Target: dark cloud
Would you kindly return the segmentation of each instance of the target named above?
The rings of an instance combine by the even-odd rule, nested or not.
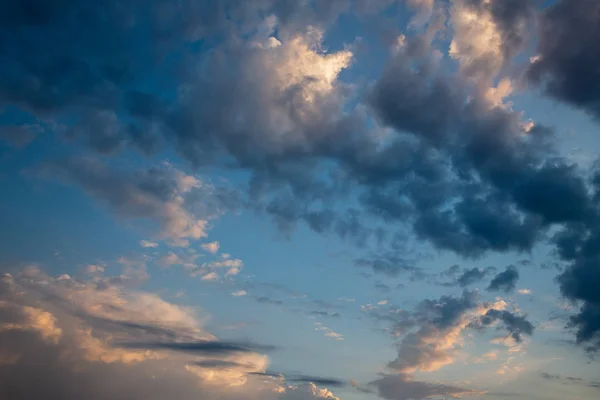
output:
[[[471,269],[466,270],[457,278],[457,282],[461,287],[465,287],[478,282],[485,278],[488,273],[487,269],[483,270],[476,267]]]
[[[600,63],[600,51],[596,44],[600,39],[600,10],[598,2],[594,0],[582,0],[578,1],[560,0],[543,11],[540,20],[540,29],[536,60],[530,65],[527,75],[530,81],[541,86],[552,97],[581,109],[600,120],[600,72],[597,67]]]
[[[566,377],[556,374],[552,374],[544,372],[540,374],[542,378],[549,380],[563,381],[563,380],[567,382],[582,382],[583,380],[584,379],[566,376]]]
[[[384,241],[388,230],[406,226],[438,248],[475,258],[487,251],[529,251],[552,223],[583,219],[588,208],[586,187],[565,160],[553,156],[550,130],[537,126],[524,138],[519,113],[498,107],[492,108],[459,79],[437,69],[425,38],[408,38],[406,48],[390,59],[382,73],[363,99],[368,106],[345,111],[350,93],[344,82],[322,82],[326,90],[313,92],[322,77],[311,68],[281,83],[274,65],[327,63],[334,59],[313,51],[319,39],[305,29],[307,21],[316,26],[334,20],[345,7],[312,3],[293,7],[290,2],[266,1],[244,6],[237,2],[200,3],[155,1],[150,4],[130,0],[119,7],[78,2],[72,8],[58,2],[40,9],[40,22],[18,7],[9,6],[13,20],[36,26],[31,34],[3,35],[10,53],[6,54],[4,101],[36,112],[77,109],[78,120],[67,130],[71,136],[84,136],[92,147],[106,154],[131,141],[151,149],[158,133],[194,166],[215,165],[247,170],[250,176],[250,204],[253,209],[270,214],[281,228],[288,230],[300,221],[319,233],[333,233],[361,244]],[[512,54],[524,41],[520,27],[529,14],[529,2],[487,3],[471,0],[470,7],[487,7],[502,30],[505,52]],[[165,91],[141,91],[134,83],[163,70],[147,60],[169,51],[186,55],[178,58],[198,68],[179,69]],[[366,111],[375,114],[381,123],[395,130],[384,146],[370,134]],[[180,45],[200,40],[220,43],[213,50],[187,54]],[[391,263],[371,263],[374,270],[392,276],[402,269]],[[343,209],[335,200],[357,194],[361,208]],[[274,31],[282,45],[267,51],[263,44]],[[27,88],[29,78],[48,90],[11,90],[12,85]],[[277,27],[269,27],[263,16],[272,13],[279,18]],[[243,36],[256,40],[257,46],[249,46],[239,39]],[[187,88],[173,105],[178,86]],[[311,58],[310,63],[291,58],[304,55]],[[239,17],[235,25],[228,16]],[[16,30],[17,23],[5,29]],[[25,52],[19,48],[40,49]]]
[[[477,306],[477,292],[465,290],[460,298],[456,298],[451,296],[443,296],[438,299],[427,299],[422,301],[417,309],[418,314],[420,319],[426,320],[441,329],[446,329],[452,326],[463,316],[466,311],[471,310]]]
[[[313,383],[319,385],[333,387],[342,387],[347,385],[346,382],[338,379],[332,378],[321,377],[305,375],[301,375],[285,374],[285,379],[290,382],[299,383]]]
[[[436,276],[436,283],[442,286],[450,287],[454,286],[458,286],[465,288],[483,280],[488,275],[496,270],[494,267],[478,268],[480,267],[466,268],[462,268],[458,265],[454,265]]]
[[[251,373],[255,375],[276,378],[285,378],[286,381],[294,383],[312,383],[316,385],[326,386],[333,387],[345,387],[348,383],[344,381],[335,378],[331,378],[315,376],[296,374],[287,374],[270,371],[261,373]]]
[[[488,326],[499,320],[511,336],[517,343],[521,343],[523,334],[530,336],[533,334],[534,328],[533,324],[527,320],[525,316],[520,316],[505,310],[490,309],[485,315],[480,318],[480,323],[484,326]]]
[[[259,303],[263,304],[278,305],[283,305],[283,302],[280,300],[273,299],[265,296],[261,296],[254,299]]]
[[[198,341],[196,342],[147,342],[115,343],[116,346],[131,349],[144,349],[167,350],[177,351],[192,354],[208,355],[238,353],[265,352],[274,350],[276,347],[260,345],[249,343],[206,341]]]
[[[507,293],[513,291],[519,278],[519,273],[516,267],[510,264],[506,269],[495,276],[491,281],[487,289],[491,291],[503,291]]]
[[[598,267],[600,263],[600,211],[598,207],[600,203],[598,198],[594,196],[595,209],[584,222],[569,224],[554,236],[553,241],[556,245],[558,256],[567,264],[557,279],[562,294],[568,299],[579,303],[580,307],[578,313],[570,318],[569,327],[575,329],[577,343],[585,346],[588,351],[593,352],[600,350],[600,295],[596,289],[600,281],[600,271]],[[593,193],[597,193],[598,188],[597,177],[597,170],[593,170],[590,179],[590,185]]]
[[[418,275],[421,271],[421,269],[415,266],[413,261],[408,260],[396,255],[390,254],[383,254],[369,258],[362,258],[355,260],[355,264],[359,267],[366,268],[370,268],[375,274],[379,274],[391,277],[396,277],[401,274],[408,273],[412,276]]]
[[[592,388],[600,389],[600,382],[590,382],[585,380],[581,378],[569,376],[565,376],[557,374],[553,374],[542,372],[540,375],[543,379],[564,384],[573,385],[579,385],[586,386]]]
[[[425,59],[423,68],[416,71],[406,63],[406,53],[391,61],[374,87],[369,102],[383,122],[401,132],[407,132],[439,155],[429,160],[431,165],[448,165],[457,175],[425,180],[428,193],[444,193],[446,198],[454,198],[456,206],[449,209],[441,207],[441,203],[419,208],[416,201],[415,233],[440,248],[448,249],[467,256],[477,256],[486,251],[528,250],[539,240],[549,223],[584,219],[590,207],[585,184],[568,163],[553,155],[551,131],[542,127],[534,128],[526,138],[518,134],[520,129],[517,115],[507,109],[495,108],[486,110],[484,104],[477,98],[470,104],[459,99],[467,97],[459,83],[449,78],[432,73]],[[415,198],[415,193],[406,192],[408,203]],[[404,172],[398,171],[398,176],[404,176]]]

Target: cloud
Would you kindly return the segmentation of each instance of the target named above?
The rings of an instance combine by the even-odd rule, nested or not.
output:
[[[201,280],[204,281],[214,281],[219,280],[219,276],[217,273],[213,272],[209,272],[201,277]]]
[[[475,283],[482,280],[487,274],[488,270],[482,270],[478,268],[471,268],[473,269],[466,270],[461,276],[457,278],[457,282],[460,286],[465,287]]]
[[[121,217],[133,220],[149,220],[155,222],[158,226],[161,238],[184,244],[189,240],[205,239],[209,226],[208,219],[218,216],[223,210],[224,205],[218,197],[226,195],[210,185],[180,171],[167,163],[144,170],[132,172],[112,169],[96,160],[88,158],[70,158],[46,164],[40,171],[41,176],[61,179],[79,186],[93,198],[113,209]]]
[[[87,265],[85,268],[86,273],[91,275],[102,274],[106,271],[105,270],[104,266],[96,264],[89,264],[91,265]]]
[[[313,383],[307,383],[305,384],[288,386],[287,388],[283,388],[279,391],[280,395],[278,398],[282,400],[293,400],[316,399],[320,399],[341,400],[332,393],[332,392],[327,389],[320,389]]]
[[[158,243],[150,241],[145,240],[141,240],[139,243],[141,247],[146,248],[154,248],[158,247]]]
[[[480,319],[480,323],[484,326],[488,326],[497,321],[503,322],[505,328],[516,343],[521,343],[523,334],[530,336],[533,334],[534,328],[533,324],[526,319],[526,317],[516,315],[506,310],[489,309]]]
[[[287,374],[272,372],[268,372],[266,373],[256,373],[256,375],[272,377],[276,378],[278,377],[285,378],[286,381],[293,383],[298,383],[302,384],[311,383],[317,385],[325,385],[331,387],[341,387],[346,386],[346,382],[340,379],[323,377],[297,374]]]
[[[488,290],[495,291],[503,291],[507,293],[513,291],[519,278],[519,273],[515,266],[510,265],[504,270],[506,271],[501,272],[494,277],[488,286]]]
[[[256,374],[265,373],[269,359],[257,350],[271,350],[272,346],[260,346],[247,342],[219,341],[206,331],[192,309],[166,302],[155,294],[133,290],[115,283],[110,277],[95,277],[88,280],[76,280],[66,275],[54,278],[33,267],[14,275],[5,274],[0,284],[0,359],[11,362],[0,364],[0,393],[12,399],[36,399],[46,397],[69,399],[81,398],[96,399],[127,397],[133,399],[193,398],[204,397],[236,400],[336,399],[330,391],[310,385],[306,388],[282,380],[264,383],[255,379]],[[35,379],[37,385],[30,385],[31,379]]]
[[[168,254],[162,257],[158,260],[158,264],[162,266],[163,267],[169,267],[175,265],[179,265],[183,264],[183,262],[179,256],[171,251]]]
[[[450,10],[450,19],[453,30],[453,35],[449,51],[450,56],[458,60],[461,73],[479,82],[489,86],[494,78],[501,70],[522,48],[526,41],[530,24],[533,17],[533,1],[510,0],[502,2],[479,0],[455,0]]]
[[[596,67],[600,61],[600,52],[595,45],[600,39],[600,33],[597,28],[600,21],[597,2],[593,0],[584,0],[576,2],[565,0],[560,0],[545,9],[540,18],[539,40],[537,47],[537,53],[529,67],[527,74],[528,79],[533,83],[541,86],[547,94],[554,98],[581,109],[597,119],[600,119],[600,86],[598,82],[599,74]],[[547,35],[552,34],[552,39]]]
[[[244,290],[240,290],[231,293],[232,296],[237,297],[246,296],[247,294],[248,293]]]
[[[21,125],[0,125],[0,140],[5,142],[18,149],[22,149],[35,139],[43,130],[42,126],[38,124],[25,124]]]
[[[318,331],[323,332],[324,336],[335,340],[342,341],[344,340],[344,336],[341,334],[332,330],[332,329],[326,326],[319,322],[315,322],[315,331]]]
[[[459,349],[460,337],[463,330],[467,328],[474,317],[487,311],[487,307],[476,303],[476,292],[469,292],[465,291],[461,298],[456,298],[444,296],[438,300],[425,300],[421,302],[416,311],[409,315],[401,315],[402,319],[396,323],[395,330],[401,335],[401,339],[397,346],[398,352],[397,358],[388,364],[388,368],[404,374],[409,374],[419,371],[427,372],[436,370],[454,362],[455,354]],[[416,326],[416,330],[412,329]]]
[[[369,268],[375,273],[384,275],[390,277],[395,277],[403,273],[407,273],[418,274],[421,270],[413,265],[415,263],[398,256],[390,254],[383,254],[372,258],[362,258],[355,260],[355,264],[360,267]]]
[[[374,386],[377,390],[378,395],[382,398],[389,400],[419,400],[436,397],[444,397],[448,396],[454,398],[463,397],[467,395],[476,395],[477,392],[455,386],[437,383],[417,381],[406,375],[400,374],[398,375],[385,375],[380,379],[370,382],[369,385]]]
[[[169,350],[178,351],[192,354],[211,355],[238,353],[246,353],[271,351],[275,349],[273,346],[263,346],[250,343],[243,343],[208,341],[194,342],[156,342],[124,343],[116,344],[120,347],[132,349],[146,349]]]
[[[585,386],[591,388],[600,389],[600,382],[588,381],[581,378],[569,376],[564,376],[557,374],[551,374],[543,371],[540,375],[543,379],[568,385],[578,385]]]
[[[217,241],[212,241],[214,242],[205,243],[201,245],[202,248],[210,253],[215,254],[217,253],[220,247],[219,242]]]
[[[387,364],[387,368],[397,373],[410,376],[416,372],[431,372],[454,363],[460,358],[465,339],[464,334],[466,330],[473,328],[481,330],[499,321],[516,343],[520,343],[523,335],[531,336],[535,327],[523,316],[515,314],[505,310],[507,304],[500,300],[491,303],[478,301],[477,291],[464,291],[461,297],[443,296],[438,299],[426,299],[419,303],[415,310],[411,311],[400,310],[391,314],[375,316],[379,319],[392,325],[390,332],[393,336],[399,338],[397,345],[398,356]]]
[[[405,233],[439,250],[446,250],[474,259],[490,252],[528,252],[551,231],[562,231],[555,239],[563,260],[571,264],[558,280],[564,297],[584,302],[580,313],[571,321],[581,343],[596,344],[598,328],[598,300],[592,289],[597,286],[596,255],[591,255],[597,235],[597,200],[585,173],[557,150],[553,129],[524,121],[522,113],[500,104],[518,85],[503,74],[527,43],[534,2],[517,0],[498,1],[458,0],[448,6],[452,31],[446,28],[444,12],[434,7],[425,29],[409,29],[372,84],[364,87],[346,83],[344,73],[360,62],[356,45],[325,48],[327,24],[347,8],[338,2],[211,2],[126,1],[116,7],[81,1],[54,1],[42,6],[8,5],[0,23],[0,47],[7,49],[0,66],[0,106],[17,108],[36,124],[55,127],[54,133],[105,155],[132,148],[146,154],[157,148],[173,149],[192,166],[224,167],[245,177],[243,197],[166,165],[130,173],[81,157],[46,164],[43,172],[78,186],[126,220],[154,223],[158,238],[182,247],[206,238],[212,217],[241,206],[270,215],[287,234],[299,222],[321,234],[334,234],[359,244],[377,244],[396,257],[364,257],[357,264],[392,277],[410,268],[397,237]],[[559,1],[541,13],[542,32],[558,30],[559,34],[540,34],[538,54],[526,75],[555,96],[597,115],[594,64],[597,14],[593,0]],[[438,38],[451,33],[450,55],[458,62],[458,75],[446,67]],[[165,68],[172,72],[160,91],[150,90]],[[188,51],[199,41],[216,44],[206,51]],[[217,272],[201,271],[206,278]],[[231,266],[230,276],[240,271]]]

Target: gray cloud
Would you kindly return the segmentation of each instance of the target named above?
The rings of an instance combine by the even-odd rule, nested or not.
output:
[[[594,0],[582,0],[574,2],[567,0],[560,0],[546,9],[541,16],[540,25],[539,40],[536,59],[529,67],[527,74],[530,81],[541,86],[552,97],[579,108],[600,120],[600,73],[596,67],[600,62],[600,51],[595,44],[600,40],[598,3]]]
[[[519,316],[505,310],[499,310],[491,309],[484,315],[480,319],[481,324],[484,326],[488,326],[497,321],[501,321],[506,329],[514,340],[519,344],[522,340],[522,335],[532,336],[534,329],[533,324],[527,320],[525,316]]]
[[[337,78],[340,71],[353,65],[350,50],[323,52],[319,31],[347,8],[338,2],[310,2],[308,7],[285,1],[237,2],[151,1],[128,0],[118,6],[84,1],[4,1],[0,27],[0,105],[20,108],[45,123],[70,122],[58,130],[105,154],[132,144],[148,152],[160,141],[175,148],[190,165],[223,167],[244,171],[249,177],[246,206],[269,215],[285,231],[302,222],[317,232],[337,235],[360,244],[375,243],[399,253],[393,235],[408,230],[437,249],[449,250],[465,257],[479,257],[487,252],[528,251],[554,226],[567,228],[555,238],[561,257],[572,265],[558,279],[564,297],[583,301],[582,311],[571,320],[581,343],[594,341],[599,331],[596,256],[597,197],[589,194],[593,186],[575,165],[558,154],[551,128],[536,125],[525,134],[521,113],[508,107],[494,106],[463,78],[483,71],[485,80],[505,66],[526,44],[531,1],[486,2],[471,0],[459,3],[491,16],[500,34],[500,55],[473,59],[476,71],[459,59],[462,75],[455,76],[440,68],[432,36],[407,36],[405,45],[390,57],[377,80],[367,88],[353,88]],[[541,34],[538,51],[542,57],[531,65],[528,76],[553,95],[596,115],[598,110],[595,39],[598,14],[592,0],[560,1],[546,10],[541,19],[542,32],[558,30],[559,34]],[[201,236],[198,214],[185,207],[166,212],[173,184],[153,182],[151,171],[140,179],[97,169],[86,162],[69,162],[54,165],[52,172],[77,184],[127,218],[157,219],[160,231],[180,240]],[[360,264],[391,277],[406,269],[406,263],[388,257],[383,262],[367,259]],[[170,77],[158,91],[141,90],[158,75]],[[384,141],[372,127],[373,116],[378,126],[390,130]],[[208,51],[187,52],[190,43],[208,44]],[[161,61],[177,59],[183,64],[167,65]],[[459,28],[454,20],[454,39],[459,40]],[[144,204],[134,201],[132,194],[140,194]],[[358,97],[360,106],[350,107]],[[318,29],[306,29],[309,22]],[[276,22],[264,17],[273,14]]]
[[[556,382],[569,385],[579,385],[586,386],[592,388],[600,389],[600,382],[593,382],[587,381],[581,378],[569,376],[565,376],[557,374],[553,374],[545,372],[543,372],[539,375],[544,379],[550,381]]]
[[[144,349],[167,350],[177,351],[192,354],[211,355],[239,353],[265,352],[274,350],[275,346],[267,346],[250,343],[238,342],[208,341],[199,341],[195,342],[147,342],[115,343],[114,346],[131,349]]]
[[[516,267],[510,264],[506,269],[495,276],[491,281],[488,287],[488,290],[493,291],[503,291],[507,293],[513,291],[519,278],[519,273]]]
[[[480,269],[476,267],[466,270],[457,278],[457,282],[461,287],[465,287],[478,282],[485,278],[486,275],[490,272],[488,268],[484,269]]]

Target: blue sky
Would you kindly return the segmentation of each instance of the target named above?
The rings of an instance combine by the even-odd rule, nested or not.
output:
[[[0,395],[10,399],[79,398],[282,400],[337,399],[597,399],[600,386],[596,357],[600,347],[600,172],[597,165],[600,112],[600,10],[595,0],[559,1],[500,0],[208,1],[129,0],[121,2],[0,1],[0,271]]]

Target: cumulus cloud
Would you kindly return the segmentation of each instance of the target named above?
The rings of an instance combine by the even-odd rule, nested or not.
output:
[[[502,73],[526,44],[532,19],[532,1],[455,0],[448,5],[451,28],[450,56],[458,62],[458,76],[444,67],[438,39],[446,24],[431,20],[425,30],[409,29],[372,84],[362,91],[343,81],[343,73],[358,62],[355,46],[325,47],[326,25],[346,8],[338,2],[179,2],[127,0],[118,6],[82,1],[36,4],[7,2],[1,17],[0,106],[17,108],[28,114],[35,124],[57,125],[56,133],[108,155],[130,147],[148,154],[162,141],[193,166],[227,167],[248,178],[243,205],[269,214],[286,233],[299,221],[322,234],[332,233],[364,245],[373,241],[400,254],[397,234],[412,233],[433,247],[473,258],[489,252],[530,251],[552,227],[560,256],[570,265],[558,280],[566,298],[584,302],[572,323],[580,343],[598,343],[597,259],[597,185],[558,152],[552,128],[524,123],[521,113],[500,105],[517,85]],[[78,186],[128,220],[154,221],[158,238],[182,246],[207,237],[211,219],[223,210],[238,207],[240,199],[193,176],[164,165],[134,173],[114,170],[89,159],[75,158],[48,164],[44,171]],[[597,7],[593,0],[560,1],[543,11],[538,52],[526,74],[557,98],[597,115],[596,69]],[[358,264],[392,277],[413,263],[385,257],[382,263],[366,258]],[[169,70],[176,70],[164,91],[141,90],[153,86],[164,65],[160,60],[172,60]],[[200,40],[216,44],[207,51],[189,52],[190,43]],[[411,1],[429,11],[437,2]],[[224,274],[235,275],[241,266],[231,266]],[[214,277],[216,271],[200,271],[204,277]]]

